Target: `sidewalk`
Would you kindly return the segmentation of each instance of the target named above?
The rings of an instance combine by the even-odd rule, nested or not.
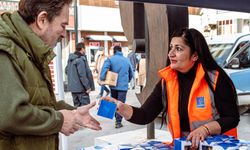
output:
[[[84,128],[76,132],[72,135],[71,135],[67,138],[68,142],[68,149],[70,150],[74,150],[78,149],[82,147],[86,147],[93,146],[95,138],[102,136],[104,136],[123,132],[128,131],[144,128],[147,126],[143,125],[137,125],[130,123],[123,119],[123,127],[118,129],[115,129],[115,121],[114,119],[112,120],[101,117],[96,115],[97,113],[97,108],[96,106],[89,112],[101,123],[102,129],[101,131],[96,131]],[[136,97],[135,93],[139,93],[139,87],[137,87],[137,88],[133,90],[129,90],[127,94],[127,99],[126,103],[130,104],[134,106],[140,106],[140,104]],[[96,98],[99,92],[99,87],[100,86],[96,85],[96,90],[90,93],[90,97],[91,101],[97,100],[96,99]],[[71,93],[69,92],[65,92],[65,101],[70,104],[73,105]]]

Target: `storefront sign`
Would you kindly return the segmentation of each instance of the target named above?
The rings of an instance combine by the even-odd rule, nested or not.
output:
[[[89,42],[89,46],[94,46],[99,47],[100,46],[100,42]]]
[[[121,43],[119,42],[113,42],[112,45],[112,47],[117,46],[121,46]]]

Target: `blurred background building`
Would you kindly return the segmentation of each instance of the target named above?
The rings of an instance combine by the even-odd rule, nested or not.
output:
[[[119,9],[119,2],[114,0],[77,0],[72,3],[72,5],[70,9],[69,24],[66,29],[67,31],[67,36],[63,40],[61,44],[62,50],[62,65],[64,69],[66,65],[69,53],[75,52],[75,47],[76,37],[78,42],[84,42],[86,46],[86,52],[88,61],[91,68],[93,71],[95,64],[96,58],[98,54],[98,49],[100,46],[104,47],[106,55],[113,53],[110,50],[112,46],[116,45],[120,45],[123,49],[124,54],[126,56],[128,49],[128,45],[126,37],[124,36],[123,29],[121,25],[121,21]],[[201,8],[197,8],[189,7],[189,27],[195,28],[202,32],[208,39],[215,36],[222,36],[249,33],[250,31],[250,13],[243,13],[228,11],[209,9]],[[0,0],[0,13],[7,11],[11,12],[17,10],[18,6],[18,0]],[[53,63],[51,68],[53,69],[54,64]],[[66,80],[65,74],[63,79]],[[56,69],[54,72],[56,75]],[[77,12],[77,15],[74,14]]]

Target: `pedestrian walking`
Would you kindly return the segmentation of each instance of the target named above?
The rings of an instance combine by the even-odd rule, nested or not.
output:
[[[98,99],[102,97],[104,93],[104,91],[106,92],[106,96],[109,95],[110,91],[106,85],[102,84],[100,84],[100,78],[99,80],[100,76],[101,70],[103,66],[104,62],[108,57],[106,56],[104,52],[104,48],[102,47],[100,47],[99,50],[99,54],[97,58],[95,67],[95,71],[98,75],[97,76],[97,81],[100,86],[100,91],[97,97],[96,98]]]
[[[67,77],[68,81],[68,89],[72,94],[74,106],[77,107],[89,104],[90,100],[89,93],[95,89],[92,72],[91,71],[89,66],[87,60],[85,53],[85,47],[84,43],[81,42],[76,45],[76,50],[75,52],[70,54],[69,56],[67,65],[65,70],[66,70]]]
[[[137,57],[136,58],[136,53],[130,49],[129,48],[129,53],[127,57],[128,57],[132,66],[133,73],[133,77],[130,82],[130,89],[135,89],[136,84],[136,80],[135,75],[137,70],[136,69],[138,65],[139,61]]]
[[[126,99],[126,95],[128,90],[128,84],[132,78],[133,76],[133,72],[131,64],[128,58],[124,57],[120,46],[116,46],[112,49],[114,50],[114,55],[109,58],[110,59],[105,60],[101,73],[100,78],[101,81],[104,81],[107,71],[109,70],[118,74],[118,77],[116,86],[110,86],[111,92],[111,97],[115,98],[124,103],[125,103]],[[116,113],[115,116],[116,120],[115,124],[115,128],[120,128],[123,126],[122,123],[122,116]]]

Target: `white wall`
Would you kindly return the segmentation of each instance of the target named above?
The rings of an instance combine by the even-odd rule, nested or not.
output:
[[[202,20],[201,16],[195,15],[189,15],[189,28],[194,28],[200,31],[201,32],[203,32],[203,28],[204,29],[202,25]]]
[[[90,6],[80,5],[78,8],[78,19],[79,17],[78,26],[79,30],[96,31],[102,31],[119,32],[123,32],[123,27],[122,29],[121,21],[120,12],[118,8],[112,8],[100,7]]]

